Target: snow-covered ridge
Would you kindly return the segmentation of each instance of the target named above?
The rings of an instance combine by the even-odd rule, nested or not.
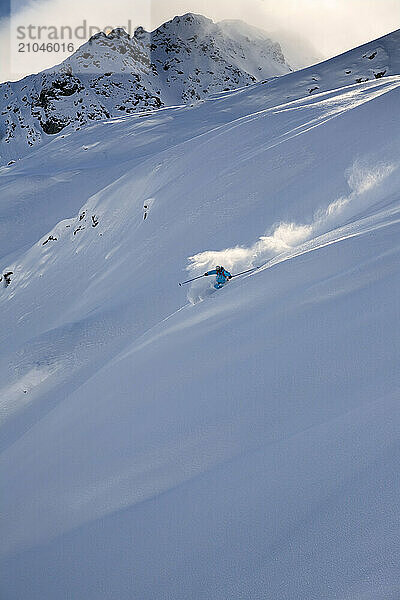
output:
[[[232,90],[272,76],[282,75],[290,71],[278,43],[269,39],[266,33],[251,27],[247,36],[233,32],[200,15],[187,14],[173,19],[150,33],[139,27],[131,38],[123,29],[115,29],[107,35],[103,33],[96,34],[70,57],[58,66],[14,83],[5,83],[0,86],[0,159],[2,163],[18,158],[37,145],[68,126],[75,130],[92,121],[152,109],[196,101],[218,92]],[[241,28],[246,31],[247,26],[243,23]]]
[[[139,27],[131,37],[122,29],[96,35],[59,66],[16,82],[0,84],[0,163],[5,164],[16,160],[30,151],[35,145],[47,142],[62,129],[76,130],[93,121],[170,106],[195,102],[220,92],[225,92],[289,73],[286,84],[288,90],[287,97],[291,99],[341,86],[399,73],[399,33],[395,32],[357,48],[331,60],[303,71],[292,74],[278,43],[274,42],[263,31],[239,21],[223,21],[217,24],[200,15],[187,14],[173,19],[150,33]],[[273,87],[268,89],[264,100],[269,104]]]

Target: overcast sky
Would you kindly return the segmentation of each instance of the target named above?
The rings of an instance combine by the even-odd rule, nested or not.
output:
[[[19,52],[16,26],[41,25],[67,25],[75,27],[86,20],[88,24],[99,27],[126,25],[130,19],[133,27],[142,24],[149,30],[178,14],[197,12],[216,20],[238,18],[271,32],[286,30],[300,35],[310,41],[320,55],[330,57],[394,30],[400,28],[400,0],[142,0],[138,2],[130,0],[32,0],[0,0],[0,80],[15,79],[58,63],[65,58],[66,54],[50,52]],[[75,50],[83,41],[75,41]]]

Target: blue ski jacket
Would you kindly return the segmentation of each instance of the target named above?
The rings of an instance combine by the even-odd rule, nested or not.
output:
[[[225,283],[229,276],[230,277],[232,276],[231,275],[226,269],[222,268],[222,270],[217,273],[216,269],[207,272],[205,275],[217,275],[216,279],[217,283],[221,283],[221,284]]]

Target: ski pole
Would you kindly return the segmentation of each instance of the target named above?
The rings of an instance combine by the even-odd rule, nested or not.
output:
[[[189,280],[185,281],[181,283],[179,283],[179,286],[181,286],[191,282],[200,278],[204,277],[204,275],[203,275],[196,277]]]
[[[254,271],[260,268],[260,266],[259,266],[252,268],[245,271],[239,273],[232,276],[231,279],[238,276]]]
[[[254,271],[260,268],[262,265],[255,267],[252,268],[239,273],[232,276],[231,279],[244,274]],[[180,283],[177,285],[182,286],[196,280],[201,278],[205,276],[206,275],[203,275],[196,277]]]

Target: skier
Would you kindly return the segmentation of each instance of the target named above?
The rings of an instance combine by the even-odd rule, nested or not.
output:
[[[216,281],[214,285],[214,289],[219,289],[223,287],[227,280],[230,280],[232,276],[230,273],[221,266],[216,266],[215,270],[212,270],[205,273],[204,276],[214,275],[215,273],[216,277]]]

